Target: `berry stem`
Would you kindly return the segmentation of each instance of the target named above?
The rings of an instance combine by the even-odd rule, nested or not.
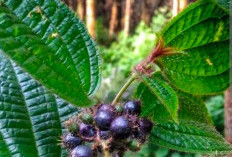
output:
[[[105,149],[104,152],[104,157],[112,157],[109,151]]]
[[[133,82],[136,78],[136,74],[134,73],[130,78],[124,85],[118,93],[112,103],[112,105],[116,105],[119,100],[123,94],[127,89]]]
[[[104,157],[112,157],[111,153],[109,152],[108,143],[107,141],[103,141],[102,144],[103,151]]]

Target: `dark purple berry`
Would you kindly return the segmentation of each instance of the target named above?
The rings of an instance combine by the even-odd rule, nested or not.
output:
[[[151,131],[153,126],[152,122],[145,118],[142,118],[139,122],[139,127],[140,131],[144,134],[149,134]]]
[[[127,114],[136,115],[134,114],[139,115],[141,112],[141,106],[140,101],[131,101],[127,102],[124,106],[124,113],[129,113]]]
[[[138,138],[140,135],[140,133],[138,129],[135,129],[131,131],[131,137],[134,138]]]
[[[111,135],[111,132],[109,131],[100,131],[100,138],[104,140],[108,139]]]
[[[128,137],[130,132],[130,130],[129,121],[124,117],[121,116],[116,118],[112,121],[110,128],[110,130],[112,134],[115,138],[124,139]]]
[[[94,119],[96,123],[97,126],[102,130],[109,130],[110,126],[111,123],[114,118],[109,112],[105,111],[99,111],[95,117]]]
[[[93,157],[93,152],[90,147],[81,145],[76,147],[72,150],[71,155],[71,157]]]
[[[78,137],[75,136],[70,133],[66,134],[65,136],[63,136],[62,140],[64,147],[71,149],[72,149],[77,146],[81,144],[82,142],[82,140]]]
[[[96,132],[93,126],[94,125],[81,123],[79,127],[79,132],[81,136],[85,137],[90,138],[95,136]]]
[[[112,116],[115,116],[116,112],[116,108],[114,106],[106,104],[101,104],[98,109],[98,112],[103,111],[110,113]]]

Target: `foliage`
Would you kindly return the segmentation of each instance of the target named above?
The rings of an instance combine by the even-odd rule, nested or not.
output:
[[[144,104],[146,112],[145,116],[150,116],[158,123],[151,136],[151,140],[158,145],[182,151],[208,153],[216,151],[220,153],[230,152],[231,148],[216,131],[212,126],[211,121],[205,112],[206,109],[201,110],[198,105],[203,104],[199,101],[197,106],[186,107],[190,104],[194,104],[197,98],[192,95],[206,95],[215,94],[224,90],[229,86],[229,56],[228,52],[229,48],[229,16],[228,12],[214,1],[210,0],[203,1],[199,1],[190,6],[172,20],[163,30],[156,48],[149,57],[136,68],[137,72],[141,75],[146,75],[157,84],[161,81],[166,81],[168,85],[162,87],[147,81],[144,77],[140,77],[141,84],[138,86],[137,94]],[[159,98],[160,93],[170,93],[170,87],[176,92],[179,102],[179,123],[175,124],[171,119],[176,120],[170,110],[175,104],[165,102]],[[156,63],[161,70],[153,75],[145,72],[149,70],[150,63]],[[170,99],[172,100],[175,94],[171,94],[166,100]],[[197,14],[198,18],[194,18]],[[166,110],[167,114],[163,114]]]
[[[77,106],[88,106],[93,104],[91,98],[98,88],[100,79],[98,50],[83,25],[65,5],[58,0],[0,0],[0,108],[0,156],[28,156],[32,157],[43,156],[66,156],[59,143],[59,138],[62,133],[63,122],[74,113],[78,114],[79,109],[70,105],[67,101]],[[106,51],[103,60],[107,65],[102,76],[109,75],[114,67],[120,65],[117,75],[128,76],[130,71],[140,58],[145,58],[136,68],[136,76],[138,87],[135,94],[143,103],[142,116],[147,116],[156,123],[150,136],[150,143],[186,152],[213,153],[225,154],[231,151],[231,147],[215,129],[202,100],[198,95],[212,95],[223,92],[229,84],[229,12],[223,7],[225,3],[218,3],[213,0],[199,0],[177,16],[163,29],[162,27],[169,15],[165,9],[158,11],[162,13],[152,20],[154,27],[149,28],[142,22],[138,28],[135,35],[127,39],[123,34],[119,35],[118,42],[113,43]],[[158,18],[164,19],[162,23],[156,23]],[[148,54],[155,44],[156,48],[148,56]],[[161,35],[155,36],[162,28]],[[151,69],[155,69],[155,73],[149,73]]]
[[[136,64],[150,52],[156,43],[156,34],[161,31],[163,27],[171,17],[167,7],[163,7],[165,8],[159,8],[159,9],[155,11],[155,14],[150,25],[151,26],[146,25],[144,21],[140,22],[140,23],[136,29],[134,34],[127,37],[126,38],[124,32],[121,32],[118,36],[118,37],[117,41],[113,42],[109,47],[102,46],[101,48],[104,65],[102,65],[102,73],[103,77],[106,77],[110,75],[113,68],[117,67],[117,71],[125,76],[128,76],[133,66]]]
[[[39,81],[49,89],[53,91],[61,97],[78,106],[88,106],[90,103],[88,96],[92,95],[96,90],[98,86],[100,78],[99,71],[99,64],[98,53],[92,40],[88,35],[84,26],[65,5],[58,0],[54,1],[26,1],[2,0],[1,6],[0,19],[1,23],[0,28],[0,34],[1,38],[0,43],[0,47],[6,55],[12,58],[12,60],[21,66],[37,80]]]
[[[102,66],[102,78],[103,76],[101,87],[97,94],[97,97],[102,99],[103,101],[108,102],[112,101],[115,94],[120,88],[123,85],[121,80],[125,80],[130,74],[132,67],[144,58],[147,54],[147,53],[151,51],[154,46],[156,42],[157,34],[163,27],[171,17],[171,14],[166,6],[155,11],[155,14],[150,25],[146,25],[142,20],[136,29],[135,33],[125,38],[123,31],[119,35],[117,41],[113,42],[109,47],[105,46],[105,41],[104,45],[100,45],[102,59],[104,63]],[[123,100],[128,99],[128,97],[133,95],[133,92],[132,92],[135,87],[133,85],[123,96]],[[97,26],[101,28],[101,31],[106,30],[101,26]]]
[[[219,96],[214,96],[209,98],[209,99],[206,100],[206,106],[211,116],[215,126],[216,126],[216,129],[222,134],[223,134],[224,126],[224,99],[222,95],[217,95]]]
[[[64,155],[66,151],[62,151],[59,145],[60,138],[62,134],[62,129],[65,121],[69,119],[70,116],[78,113],[79,109],[75,108],[61,99],[57,97],[34,80],[12,61],[5,56],[1,52],[0,57],[0,73],[1,77],[0,82],[1,82],[0,111],[0,120],[1,118],[0,132],[1,142],[0,147],[5,149],[0,149],[0,157],[22,156],[29,157],[44,156],[48,156],[48,157]]]

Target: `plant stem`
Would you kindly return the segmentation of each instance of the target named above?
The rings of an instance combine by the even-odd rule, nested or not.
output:
[[[102,146],[104,157],[112,157],[111,153],[109,152],[108,143],[107,141],[102,141],[101,145],[102,143]]]
[[[104,155],[104,157],[112,157],[110,152],[108,150],[104,149],[104,153],[103,151]]]
[[[133,74],[130,78],[124,85],[116,96],[112,103],[112,105],[116,105],[119,100],[128,87],[129,87],[136,78],[136,74]]]

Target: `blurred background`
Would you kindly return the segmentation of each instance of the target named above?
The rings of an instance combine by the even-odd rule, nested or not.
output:
[[[168,21],[176,15],[187,6],[194,2],[196,0],[63,0],[75,14],[85,23],[88,30],[91,35],[95,40],[98,46],[103,63],[101,67],[102,71],[102,83],[99,91],[95,99],[99,102],[103,102],[107,103],[111,102],[117,93],[125,82],[134,66],[150,53],[156,44],[156,40],[159,35],[159,33]],[[208,97],[204,97],[208,110],[215,124],[217,130],[224,136],[224,97],[223,93],[220,95]],[[158,147],[149,142],[145,145],[144,145],[139,153],[127,153],[126,157],[134,156],[135,157],[202,157],[198,154],[194,154],[182,153],[164,148]],[[133,91],[136,85],[133,85],[123,96],[122,101],[125,101],[129,99],[133,96]]]

